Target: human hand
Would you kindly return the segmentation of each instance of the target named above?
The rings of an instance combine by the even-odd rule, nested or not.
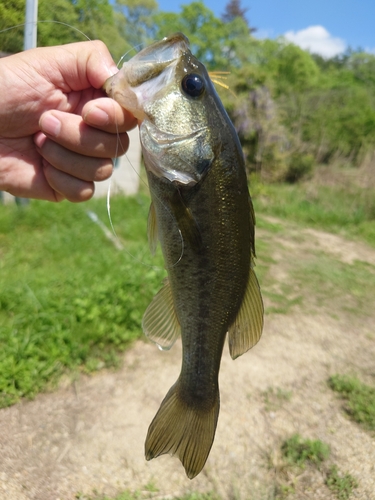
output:
[[[0,109],[0,189],[19,197],[33,198],[55,201],[66,199],[75,202],[88,200],[94,193],[94,182],[108,178],[112,172],[112,158],[122,155],[128,148],[127,132],[137,124],[134,117],[113,100],[106,97],[101,88],[107,78],[118,72],[106,46],[100,40],[70,44],[62,46],[33,49],[0,60],[0,93],[2,103]]]

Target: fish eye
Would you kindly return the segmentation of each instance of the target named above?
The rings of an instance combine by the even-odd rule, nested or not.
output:
[[[202,95],[205,89],[205,83],[203,79],[198,74],[192,73],[185,76],[182,81],[182,88],[185,93],[189,96],[194,98],[198,97]]]

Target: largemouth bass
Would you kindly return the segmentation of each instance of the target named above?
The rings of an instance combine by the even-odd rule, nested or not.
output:
[[[145,312],[142,325],[146,335],[164,349],[170,348],[181,333],[183,350],[181,372],[177,381],[168,392],[149,428],[145,445],[146,460],[168,453],[179,457],[189,478],[195,477],[203,468],[213,443],[219,412],[219,392],[218,377],[223,347],[228,333],[230,354],[234,360],[254,345],[260,338],[263,325],[263,305],[258,283],[253,269],[255,217],[247,183],[243,155],[237,135],[226,113],[204,66],[190,52],[188,39],[182,33],[176,33],[144,49],[124,65],[120,71],[105,83],[106,92],[138,118],[142,148],[152,200],[148,223],[149,240],[153,250],[160,240],[168,278]]]

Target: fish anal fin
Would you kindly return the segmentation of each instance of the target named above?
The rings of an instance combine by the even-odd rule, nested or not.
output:
[[[181,332],[181,328],[175,312],[171,288],[168,280],[167,279],[164,285],[154,297],[145,312],[142,322],[142,327],[145,334],[149,339],[157,344],[161,349],[166,350],[170,349],[173,345]]]
[[[263,303],[259,286],[255,273],[251,267],[247,287],[242,304],[235,321],[230,327],[228,331],[228,338],[230,354],[233,359],[235,359],[244,353],[256,344],[262,335],[264,310]]]
[[[158,234],[156,214],[154,204],[152,201],[149,210],[147,228],[148,239],[150,250],[152,255],[155,255],[156,250],[158,241]]]
[[[214,439],[219,411],[219,395],[218,393],[214,405],[209,409],[200,410],[186,404],[179,395],[179,380],[171,388],[162,402],[158,411],[150,425],[145,444],[145,451],[146,459],[150,460],[166,453],[177,456],[183,464],[187,476],[192,479],[202,470],[208,457]]]

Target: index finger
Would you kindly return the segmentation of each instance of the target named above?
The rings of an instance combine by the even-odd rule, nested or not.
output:
[[[112,99],[107,97],[103,97],[91,101],[85,104],[82,110],[82,117],[84,122],[93,127],[111,133],[119,133],[126,132],[134,128],[137,124],[137,119],[129,111],[125,109]]]

